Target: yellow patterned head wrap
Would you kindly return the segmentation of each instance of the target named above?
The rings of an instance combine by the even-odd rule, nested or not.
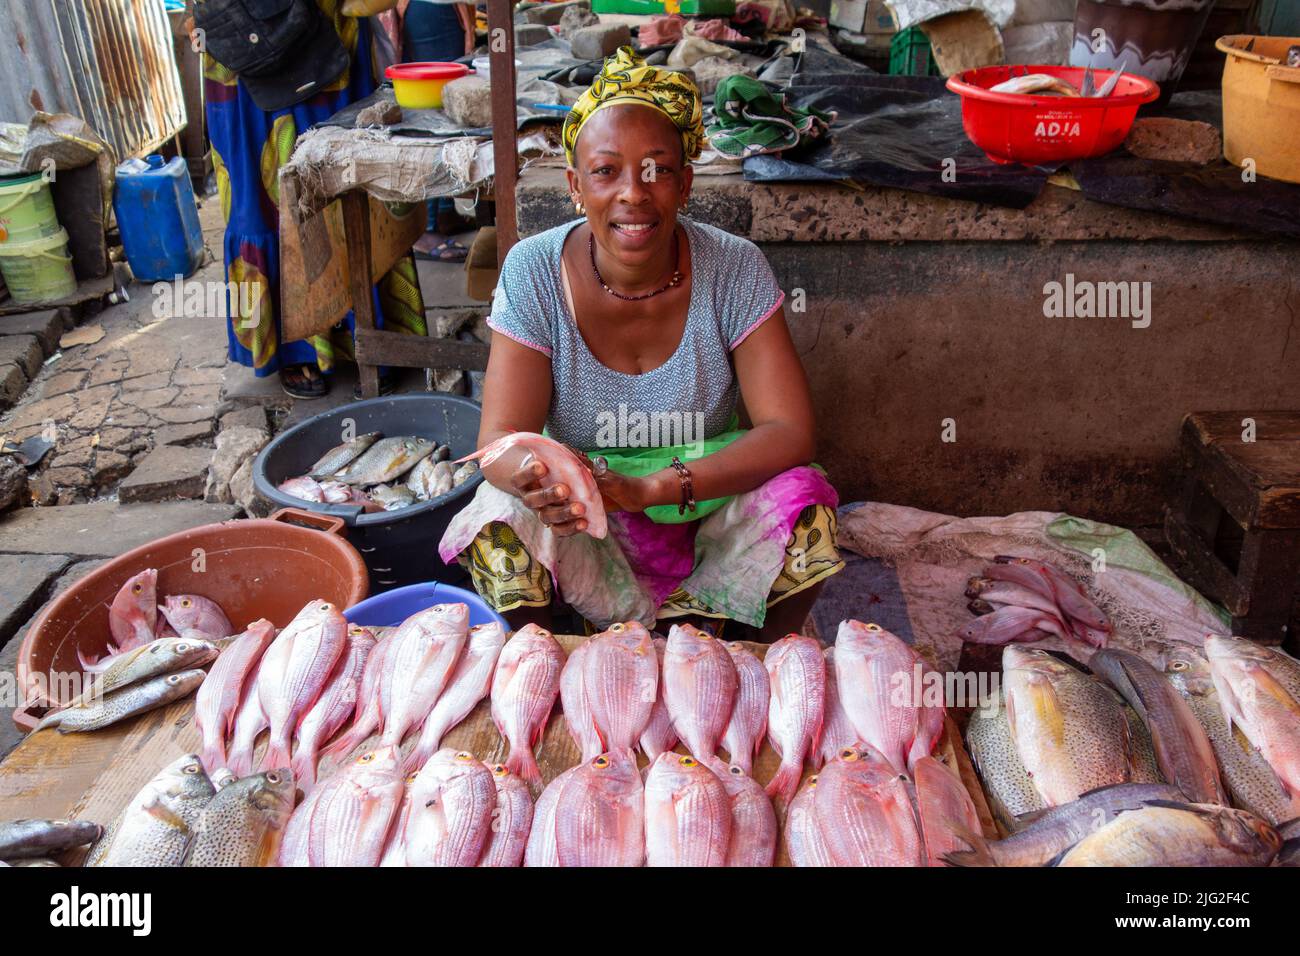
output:
[[[606,59],[601,72],[572,108],[563,125],[562,138],[569,164],[573,166],[577,139],[583,126],[597,112],[604,107],[626,103],[643,103],[658,109],[677,127],[681,136],[685,156],[688,161],[698,158],[705,138],[702,116],[702,104],[698,88],[690,79],[681,73],[646,65],[643,59],[629,46],[623,46]]]

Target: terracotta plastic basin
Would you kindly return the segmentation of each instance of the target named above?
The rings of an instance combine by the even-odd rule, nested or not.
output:
[[[29,731],[44,710],[67,702],[69,682],[63,676],[82,672],[76,651],[88,656],[101,656],[109,640],[108,607],[125,580],[148,568],[158,569],[158,600],[169,594],[196,594],[218,602],[237,630],[262,616],[282,628],[312,599],[323,598],[346,608],[368,597],[368,572],[360,554],[342,537],[343,520],[285,508],[266,519],[237,520],[202,526],[167,536],[123,554],[91,572],[60,595],[36,619],[20,646],[17,665],[18,684],[24,703],[12,712],[16,726]]]

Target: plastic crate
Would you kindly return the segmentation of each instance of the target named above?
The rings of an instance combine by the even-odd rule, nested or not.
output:
[[[918,27],[911,27],[894,35],[890,44],[889,74],[922,76],[929,75],[941,75],[932,52],[930,42],[924,32]]]

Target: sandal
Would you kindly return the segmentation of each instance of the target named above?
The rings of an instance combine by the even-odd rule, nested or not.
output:
[[[413,253],[416,259],[455,263],[463,263],[468,255],[468,248],[454,240],[448,239],[437,246],[430,252],[426,252],[417,248],[413,248]]]
[[[283,367],[279,373],[282,388],[285,393],[295,398],[306,399],[323,398],[329,391],[328,382],[321,373],[319,367],[313,364],[303,364]]]

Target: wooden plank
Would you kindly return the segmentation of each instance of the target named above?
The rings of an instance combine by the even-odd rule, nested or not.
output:
[[[1249,596],[1228,567],[1214,554],[1212,546],[1197,534],[1179,515],[1166,510],[1165,531],[1170,547],[1179,559],[1180,577],[1207,597],[1219,602],[1233,615],[1246,615],[1249,611]]]
[[[485,343],[423,337],[379,330],[363,330],[358,328],[356,336],[356,356],[358,363],[363,365],[411,368],[444,368],[482,371],[486,369],[489,349]]]
[[[342,319],[351,307],[351,286],[342,201],[341,197],[302,224],[287,210],[280,214],[281,335],[283,341],[290,342],[325,333]],[[370,281],[376,282],[410,251],[412,245],[423,233],[427,221],[424,204],[416,204],[403,216],[394,215],[387,204],[367,196],[369,209],[368,219],[371,244]],[[282,210],[292,201],[282,196]],[[284,180],[281,187],[287,189],[289,180]]]
[[[1234,441],[1240,444],[1243,429],[1242,420],[1248,418],[1253,419],[1256,427],[1256,440],[1261,441],[1288,440],[1300,440],[1300,411],[1258,411],[1254,412],[1220,411],[1190,413],[1184,421],[1188,421],[1204,445],[1222,441]]]
[[[1184,463],[1206,486],[1210,492],[1244,528],[1300,529],[1300,439],[1275,437],[1248,443],[1240,441],[1240,429],[1230,432],[1190,415],[1184,422],[1182,441]],[[1280,418],[1265,424],[1275,427],[1266,434],[1288,434],[1289,424]]]
[[[371,261],[372,247],[369,225],[369,207],[368,196],[360,190],[353,190],[343,196],[343,209],[348,268],[348,286],[357,337],[376,329],[374,298],[369,273],[365,265]],[[378,367],[358,360],[360,385],[363,399],[375,398],[379,395]]]
[[[493,187],[494,191],[499,264],[503,263],[509,250],[518,240],[516,193],[518,169],[516,86],[513,15],[514,0],[488,0],[487,5],[494,168]]]
[[[30,817],[76,817],[108,825],[136,792],[166,764],[200,747],[200,736],[194,723],[192,698],[95,733],[63,735],[46,730],[23,741],[0,766],[0,820]],[[484,701],[444,739],[443,746],[469,751],[489,763],[503,761],[508,750],[491,719],[489,701]],[[535,751],[544,784],[579,762],[580,751],[570,737],[559,701]],[[988,837],[998,836],[989,807],[962,743],[956,724],[949,718],[935,754],[956,770],[969,790]],[[766,785],[779,765],[779,758],[766,740],[754,763],[754,777]],[[555,635],[567,653],[587,639],[577,635]],[[334,772],[337,761],[325,758],[319,766],[322,780]],[[409,737],[402,749],[409,752],[418,741],[418,732]],[[766,645],[747,644],[760,658],[766,654]],[[778,841],[778,863],[785,859],[784,839]],[[265,749],[265,733],[256,750],[258,760]],[[378,740],[373,737],[356,750],[359,754]],[[82,851],[64,862],[80,862]]]

